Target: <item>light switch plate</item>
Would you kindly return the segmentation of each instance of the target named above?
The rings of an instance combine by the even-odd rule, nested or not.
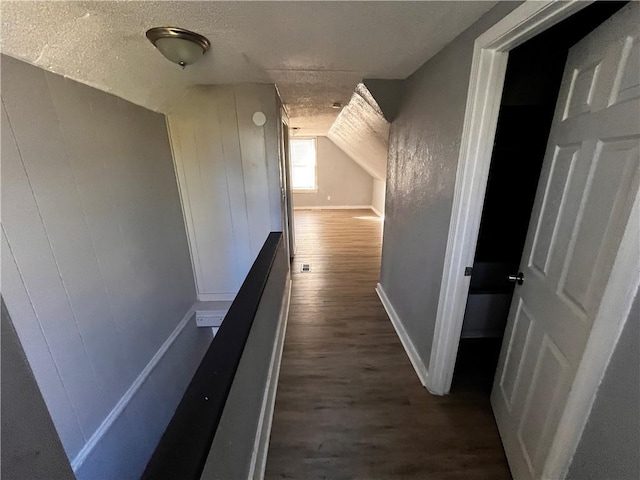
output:
[[[196,323],[198,327],[219,327],[224,319],[224,313],[218,312],[196,311]]]

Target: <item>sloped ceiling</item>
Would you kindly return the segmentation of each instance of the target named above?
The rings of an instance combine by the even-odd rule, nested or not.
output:
[[[349,103],[343,109],[330,129],[327,136],[374,178],[381,180],[386,180],[387,151],[389,130],[390,125],[384,117],[382,111],[364,84],[360,83],[356,88]]]
[[[114,94],[156,111],[169,112],[190,86],[253,82],[277,84],[289,112],[292,126],[307,135],[326,135],[339,112],[330,108],[333,102],[347,103],[357,84],[364,78],[405,78],[493,6],[497,2],[354,2],[320,2],[114,1],[4,1],[0,2],[2,29],[2,52]],[[155,51],[144,35],[147,28],[164,25],[177,26],[197,31],[212,41],[212,49],[201,62],[182,70]]]

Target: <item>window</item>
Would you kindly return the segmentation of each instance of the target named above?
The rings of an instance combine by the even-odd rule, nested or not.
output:
[[[316,139],[291,139],[291,148],[292,186],[294,191],[317,191],[316,176]]]

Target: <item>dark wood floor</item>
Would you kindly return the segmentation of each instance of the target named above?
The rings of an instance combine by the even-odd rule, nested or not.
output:
[[[379,277],[382,222],[370,212],[358,211],[296,211],[297,251],[294,266],[291,306],[279,381],[265,479],[326,479],[510,479],[508,469],[489,403],[486,381],[475,382],[473,369],[457,371],[453,394],[443,397],[432,396],[421,385],[374,290]],[[311,273],[299,273],[300,263],[311,263]]]

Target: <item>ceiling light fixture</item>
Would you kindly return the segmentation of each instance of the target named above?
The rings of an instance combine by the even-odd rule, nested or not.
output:
[[[168,60],[179,65],[183,68],[198,61],[210,48],[210,41],[205,37],[199,34],[181,28],[171,27],[157,27],[149,29],[146,33],[146,36],[149,40]]]
[[[342,104],[339,102],[334,102],[331,107],[331,108],[335,109],[339,109],[342,108]]]

